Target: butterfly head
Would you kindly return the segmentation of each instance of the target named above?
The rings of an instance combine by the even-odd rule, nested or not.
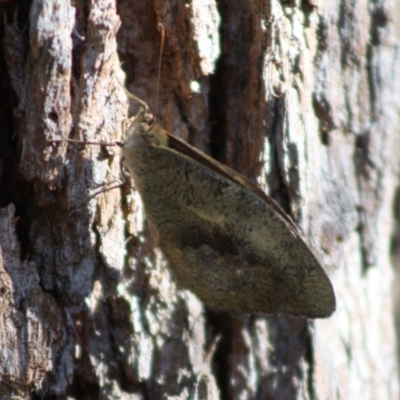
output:
[[[153,115],[147,112],[146,108],[142,108],[136,116],[126,132],[126,139],[121,143],[122,151],[122,157],[123,163],[131,172],[148,167],[148,163],[149,157],[152,157],[152,150],[157,147],[168,147],[168,138],[167,133],[157,124]]]

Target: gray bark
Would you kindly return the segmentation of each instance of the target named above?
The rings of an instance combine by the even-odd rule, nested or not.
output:
[[[397,399],[399,394],[391,288],[393,275],[390,253],[394,197],[398,184],[400,63],[391,17],[395,7],[389,2],[280,1],[203,2],[123,1],[117,5],[111,0],[65,2],[34,0],[28,9],[9,4],[2,9],[7,21],[2,28],[1,86],[0,207],[0,398],[5,399],[55,396],[59,398],[188,399]],[[111,142],[122,139],[121,122],[127,117],[128,103],[119,82],[125,80],[129,90],[147,102],[163,127],[257,182],[293,217],[320,259],[335,286],[338,310],[327,320],[258,315],[234,316],[206,309],[193,294],[177,287],[159,250],[155,248],[145,224],[142,205],[136,191],[112,190],[85,201],[88,196],[119,176],[118,154],[109,154],[100,146],[50,142],[62,138]],[[159,98],[156,102],[158,63],[160,40],[157,24],[162,23],[166,31]],[[130,115],[138,110],[138,104],[132,104]]]

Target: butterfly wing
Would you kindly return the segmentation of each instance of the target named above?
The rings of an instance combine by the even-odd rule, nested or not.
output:
[[[281,312],[312,317],[327,317],[335,310],[335,299],[333,289],[329,279],[314,255],[300,235],[289,217],[284,217],[268,202],[233,178],[231,179],[201,163],[201,159],[188,156],[170,148],[161,146],[153,148],[141,177],[136,177],[152,232],[166,256],[177,279],[183,286],[191,290],[206,304],[215,309],[237,313],[254,312],[276,313]],[[215,161],[216,166],[223,165]]]

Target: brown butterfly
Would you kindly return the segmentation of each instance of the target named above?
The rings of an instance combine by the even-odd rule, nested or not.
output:
[[[196,149],[180,139],[169,134],[158,125],[152,115],[147,113],[148,107],[142,101],[142,108],[127,131],[127,138],[122,144],[122,163],[129,171],[141,196],[152,235],[168,260],[170,268],[179,284],[190,290],[212,309],[236,313],[286,313],[314,318],[331,316],[335,309],[335,294],[329,278],[292,220],[274,201],[248,179]]]

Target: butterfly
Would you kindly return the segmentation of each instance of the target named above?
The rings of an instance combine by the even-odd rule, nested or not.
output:
[[[253,313],[285,313],[316,318],[329,317],[335,310],[336,304],[334,291],[330,280],[294,222],[268,195],[245,177],[162,129],[153,116],[149,114],[147,105],[141,101],[142,108],[128,128],[126,140],[121,143],[121,163],[129,172],[142,199],[151,234],[162,251],[177,282],[183,287],[190,290],[206,305],[214,310],[230,312],[234,314]]]

